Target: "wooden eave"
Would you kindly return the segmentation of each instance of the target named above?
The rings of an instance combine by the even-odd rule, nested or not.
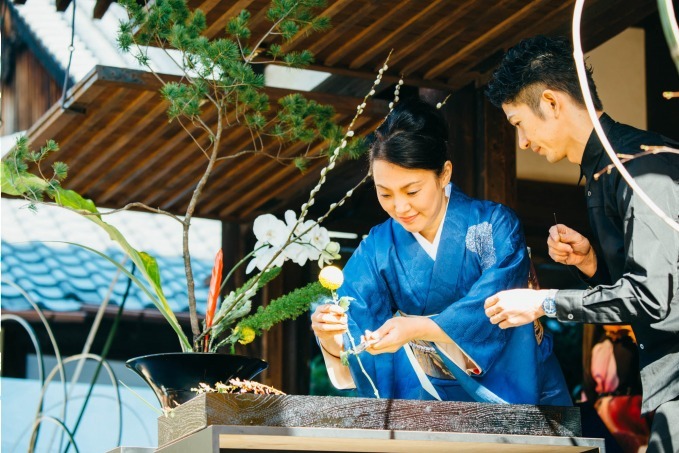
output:
[[[537,34],[570,35],[575,0],[502,0],[493,2],[474,0],[407,0],[395,1],[355,0],[331,0],[320,14],[331,19],[332,28],[326,32],[310,33],[303,29],[283,50],[308,49],[315,54],[315,62],[312,68],[342,75],[373,78],[389,52],[393,48],[385,81],[392,82],[404,74],[406,84],[452,91],[478,80],[482,82],[497,64],[505,50],[524,38]],[[656,11],[657,7],[655,0],[590,0],[585,3],[582,24],[583,47],[587,51],[597,46]],[[262,36],[272,24],[265,18],[269,0],[242,0],[231,2],[215,0],[188,0],[189,7],[206,12],[208,28],[204,34],[210,38],[223,35],[228,19],[246,8],[251,14],[250,26],[253,36]]]
[[[47,170],[52,161],[59,160],[69,165],[69,174],[63,185],[91,199],[99,206],[117,208],[132,202],[139,202],[180,215],[184,214],[194,189],[208,163],[197,143],[206,148],[210,145],[206,132],[188,123],[183,123],[192,135],[192,139],[177,121],[169,122],[166,113],[167,104],[159,94],[160,82],[149,72],[98,66],[72,89],[65,109],[55,104],[28,132],[29,143],[36,149],[48,139],[54,139],[60,146],[60,151],[52,154],[49,161],[43,163],[43,170]],[[195,212],[198,216],[239,222],[248,221],[263,212],[279,212],[288,208],[295,208],[317,181],[324,159],[312,160],[307,171],[301,173],[290,161],[249,154],[230,160],[221,160],[216,165]],[[337,123],[347,127],[362,100],[320,93],[304,93],[306,97],[335,107]],[[243,127],[234,127],[224,133],[219,155],[227,156],[252,148],[250,133]],[[373,100],[356,123],[355,129],[358,135],[372,131],[382,121],[388,110],[385,101]],[[301,146],[284,145],[281,149],[276,141],[265,142],[265,154],[287,157],[300,151]],[[345,183],[347,176],[338,176],[360,166],[341,162],[333,173]],[[266,92],[273,101],[293,91],[267,87]],[[207,106],[201,118],[209,124],[215,121],[215,111]],[[316,155],[326,146],[312,145],[310,155]],[[353,174],[349,179],[359,180],[364,174]],[[337,186],[330,176],[328,186]],[[173,76],[162,76],[167,80],[178,80]]]
[[[455,91],[473,81],[484,81],[505,50],[526,37],[538,34],[557,35],[570,35],[575,0],[499,0],[491,1],[469,0],[400,0],[388,1],[366,0],[327,0],[327,6],[318,13],[331,19],[332,29],[321,33],[309,33],[305,28],[289,43],[284,46],[284,50],[310,49],[316,57],[311,68],[338,74],[372,79],[390,50],[394,51],[390,61],[391,68],[384,81],[394,81],[402,74],[408,85]],[[656,0],[588,0],[584,5],[582,27],[583,47],[587,52],[658,10]],[[252,36],[262,36],[272,25],[265,18],[271,0],[186,0],[190,8],[202,10],[206,14],[208,27],[204,34],[210,38],[224,35],[224,29],[229,19],[245,8],[251,13]],[[100,19],[114,0],[97,0],[92,15]],[[70,4],[70,0],[58,0],[56,6],[61,12]],[[12,0],[16,3],[23,3],[27,0]],[[264,48],[271,44],[265,41]]]

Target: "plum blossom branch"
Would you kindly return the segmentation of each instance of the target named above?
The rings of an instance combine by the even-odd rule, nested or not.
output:
[[[631,155],[629,154],[617,153],[617,156],[622,164],[624,164],[632,160],[643,157],[653,155],[660,153],[666,153],[679,154],[679,150],[665,146],[654,146],[642,145],[641,148],[645,150],[644,152]],[[600,171],[594,174],[593,177],[596,181],[604,174],[610,174],[613,169],[616,168],[616,164],[609,164]]]

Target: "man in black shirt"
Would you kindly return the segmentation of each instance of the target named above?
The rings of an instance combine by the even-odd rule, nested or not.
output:
[[[602,324],[631,324],[638,342],[643,393],[642,414],[655,410],[648,452],[679,452],[679,224],[679,155],[668,153],[638,156],[624,165],[636,182],[667,216],[665,220],[651,210],[629,186],[616,169],[606,170],[611,161],[593,128],[578,81],[570,43],[566,39],[537,36],[523,41],[509,51],[494,74],[486,92],[491,102],[503,109],[510,123],[517,128],[520,148],[531,149],[553,163],[565,158],[580,166],[586,181],[587,206],[593,237],[589,239],[565,225],[554,225],[549,232],[548,244],[550,256],[557,262],[576,266],[590,287],[586,290],[514,290],[501,292],[487,299],[485,307],[491,322],[505,328],[523,325],[545,314],[561,320]],[[641,145],[678,146],[662,136],[617,123],[604,113],[589,67],[587,77],[595,108],[604,131],[614,150],[619,154],[642,154]]]

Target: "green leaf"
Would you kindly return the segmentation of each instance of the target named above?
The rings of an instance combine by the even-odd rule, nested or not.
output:
[[[347,296],[344,296],[339,299],[338,304],[344,311],[348,310],[351,303],[351,302],[355,300],[355,298]]]
[[[81,244],[64,241],[53,241],[56,242],[65,243],[83,248],[109,261],[119,269],[135,283],[153,302],[159,309],[178,336],[183,351],[187,352],[192,350],[191,345],[188,340],[172,311],[171,310],[167,313],[160,309],[161,302],[156,299],[149,291],[146,287],[137,277],[133,275],[122,265],[107,255],[97,250]],[[133,258],[133,262],[139,267],[139,265]]]
[[[341,363],[343,366],[347,367],[349,366],[349,362],[348,359],[349,353],[346,351],[341,351],[340,353],[340,357]]]
[[[58,188],[55,199],[57,204],[80,211],[86,211],[84,217],[93,222],[106,231],[111,239],[116,242],[137,266],[146,280],[157,296],[151,298],[153,303],[173,327],[179,337],[182,347],[189,347],[184,350],[191,350],[190,344],[180,328],[177,320],[163,292],[160,277],[160,272],[155,258],[144,252],[139,252],[129,244],[126,239],[118,229],[102,220],[96,207],[92,201],[85,199],[75,191]],[[90,215],[86,213],[97,214]]]

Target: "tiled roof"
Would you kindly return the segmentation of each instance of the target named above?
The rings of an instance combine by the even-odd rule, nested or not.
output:
[[[76,83],[83,78],[97,65],[102,65],[135,69],[142,69],[134,57],[121,51],[118,47],[116,37],[120,21],[128,19],[122,6],[116,3],[111,4],[102,19],[93,19],[92,14],[96,0],[78,0],[75,15],[74,49],[69,74]],[[69,48],[71,37],[74,1],[70,3],[65,12],[56,11],[55,0],[30,0],[22,4],[10,4],[44,50],[63,71],[67,69],[70,52]],[[159,49],[151,48],[149,55],[151,63],[156,71],[170,74],[178,72],[176,66],[170,58]]]
[[[3,310],[31,310],[30,305],[16,288],[4,282],[9,279],[19,285],[44,309],[61,312],[82,310],[84,305],[99,305],[106,297],[118,269],[107,260],[81,247],[54,241],[63,241],[81,244],[100,250],[121,263],[125,254],[95,225],[75,214],[59,208],[39,206],[37,214],[27,210],[25,201],[2,199],[2,245],[1,249],[2,275],[1,302]],[[157,258],[165,294],[172,309],[178,313],[188,311],[186,281],[181,253],[181,226],[173,220],[159,215],[135,212],[121,212],[104,218],[110,223],[115,225],[138,250],[144,250]],[[221,240],[221,224],[216,221],[194,218],[191,230],[193,242],[191,250],[198,310],[204,312],[213,259]],[[132,285],[126,304],[126,310],[154,309],[152,302],[136,285]],[[109,303],[120,304],[128,279],[121,273],[112,291]],[[125,268],[132,268],[129,259]]]

